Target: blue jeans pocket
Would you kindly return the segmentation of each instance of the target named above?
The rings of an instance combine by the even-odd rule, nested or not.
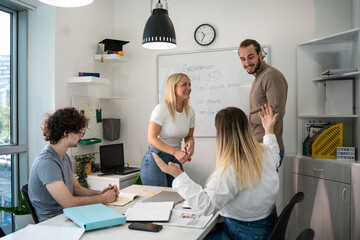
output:
[[[267,239],[271,232],[276,222],[277,218],[276,213],[274,213],[263,219],[255,221],[249,222],[243,221],[239,221],[234,219],[228,218],[225,219],[225,230],[229,236],[230,236],[234,239],[250,240],[257,239],[261,240],[263,239]]]

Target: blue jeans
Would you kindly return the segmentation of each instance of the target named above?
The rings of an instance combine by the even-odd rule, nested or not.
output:
[[[231,218],[225,218],[225,222],[220,224],[217,230],[211,232],[204,238],[207,240],[228,240],[232,239],[241,240],[252,240],[257,239],[262,240],[262,239],[266,240],[270,234],[277,221],[278,217],[275,210],[275,212],[271,214],[267,217],[263,219],[255,221],[249,222],[236,220]]]
[[[282,164],[284,156],[284,150],[280,150],[280,154],[279,152],[280,158],[279,167],[277,168],[277,172],[278,170]]]
[[[157,165],[153,157],[152,153],[155,152],[167,165],[170,161],[176,163],[180,165],[181,170],[183,170],[182,164],[172,155],[164,152],[151,145],[150,145],[144,156],[140,171],[140,177],[143,185],[159,186],[168,187],[172,187],[172,183],[174,179],[171,175],[163,173]]]

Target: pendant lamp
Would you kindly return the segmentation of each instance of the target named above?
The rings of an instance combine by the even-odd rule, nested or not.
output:
[[[44,3],[50,5],[58,7],[80,7],[88,5],[92,3],[94,1],[92,0],[39,0],[39,1]]]
[[[144,29],[142,43],[142,47],[150,49],[170,49],[176,47],[176,37],[174,27],[170,18],[169,19],[167,0],[165,0],[166,5],[166,9],[163,8],[160,0],[158,2],[155,9],[152,10],[152,0],[151,1],[150,9],[151,11],[151,15],[147,21]]]

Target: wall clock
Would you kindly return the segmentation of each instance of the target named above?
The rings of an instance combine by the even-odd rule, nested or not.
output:
[[[197,27],[194,33],[194,38],[196,42],[200,45],[205,46],[209,45],[214,41],[216,34],[214,27],[209,24],[201,24],[201,25]]]

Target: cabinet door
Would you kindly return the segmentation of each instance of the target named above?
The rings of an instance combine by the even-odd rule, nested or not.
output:
[[[294,194],[299,191],[303,191],[305,196],[303,202],[296,204],[293,210],[292,217],[289,223],[289,231],[290,239],[296,239],[296,236],[303,230],[310,227],[314,229],[315,233],[315,239],[338,240],[344,240],[349,239],[350,234],[350,185],[338,182],[327,180],[320,178],[307,176],[293,173],[292,176],[293,189],[292,193]]]

